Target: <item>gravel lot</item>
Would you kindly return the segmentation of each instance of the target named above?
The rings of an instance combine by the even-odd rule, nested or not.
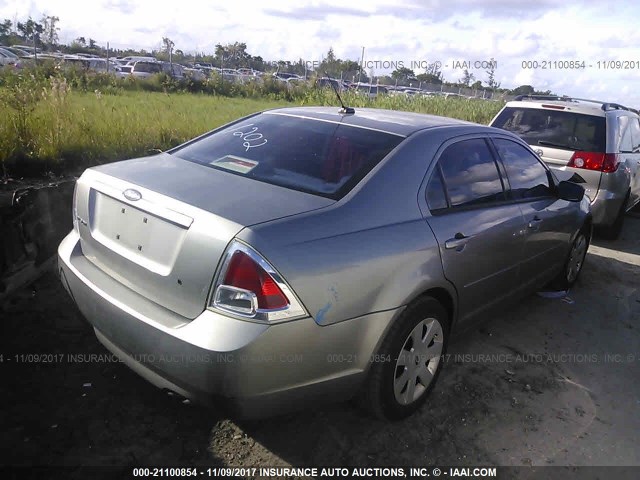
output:
[[[75,308],[54,274],[48,274],[1,306],[3,334],[1,348],[3,377],[0,465],[98,465],[291,466],[476,465],[640,465],[638,442],[640,419],[640,216],[631,214],[619,242],[593,241],[581,279],[569,295],[570,299],[527,297],[516,307],[474,329],[452,344],[442,377],[424,409],[408,420],[391,424],[370,419],[350,404],[339,404],[282,417],[246,424],[225,418],[219,411],[181,403],[150,385],[110,357]]]

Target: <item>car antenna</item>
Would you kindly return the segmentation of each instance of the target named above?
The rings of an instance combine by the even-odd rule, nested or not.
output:
[[[340,113],[350,114],[354,114],[355,113],[355,109],[354,108],[345,106],[345,105],[339,94],[338,90],[335,84],[334,85],[334,80],[325,70],[325,75],[329,78],[331,86],[335,92],[338,99],[342,107],[342,110],[340,110]]]

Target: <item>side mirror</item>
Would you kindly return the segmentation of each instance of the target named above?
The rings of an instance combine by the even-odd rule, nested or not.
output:
[[[567,201],[576,202],[580,202],[583,198],[585,193],[584,189],[581,185],[568,181],[563,181],[558,184],[558,194],[559,198]]]

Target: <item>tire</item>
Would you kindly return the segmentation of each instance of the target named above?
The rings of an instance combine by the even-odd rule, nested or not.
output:
[[[438,301],[431,297],[422,297],[409,306],[391,327],[382,343],[375,362],[372,366],[359,399],[359,404],[376,417],[387,420],[399,420],[412,414],[424,403],[436,382],[442,367],[450,330],[450,321],[446,310]],[[415,344],[421,337],[424,341],[420,347],[415,348]]]
[[[612,241],[618,239],[622,230],[626,213],[626,207],[629,196],[628,192],[614,221],[611,225],[604,227],[600,227],[600,234],[603,239],[610,240]]]
[[[585,225],[578,233],[572,244],[566,260],[562,270],[554,280],[549,285],[556,290],[567,290],[573,286],[578,279],[583,268],[589,244],[589,228]]]

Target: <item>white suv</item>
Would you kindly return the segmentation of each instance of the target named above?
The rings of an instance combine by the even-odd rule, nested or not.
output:
[[[526,95],[518,97],[505,105],[489,125],[515,133],[525,140],[531,147],[553,170],[566,172],[564,177],[571,173],[580,175],[576,180],[582,183],[591,202],[594,225],[598,226],[604,237],[611,239],[617,238],[621,230],[626,212],[640,201],[640,119],[637,111],[618,104],[566,97]]]

